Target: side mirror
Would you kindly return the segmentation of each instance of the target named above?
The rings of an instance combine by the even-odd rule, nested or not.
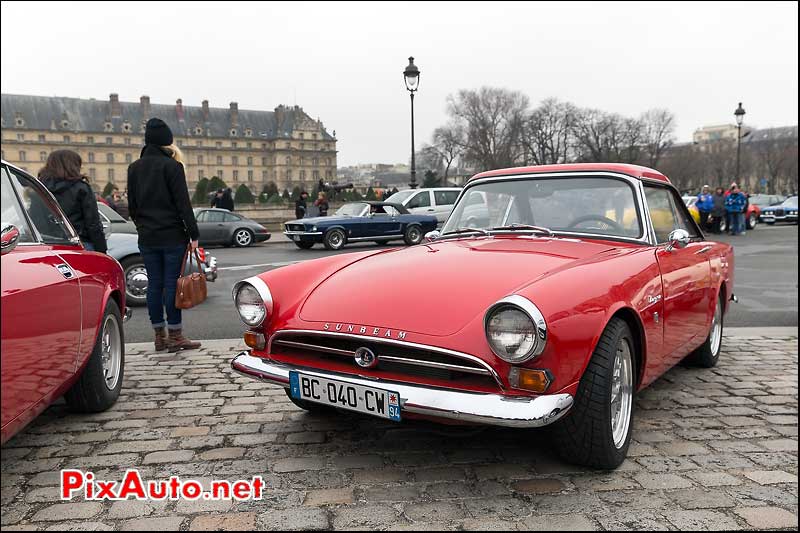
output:
[[[18,228],[12,225],[10,225],[3,228],[0,240],[0,254],[4,255],[10,252],[15,248],[19,241],[20,235]]]
[[[432,242],[438,239],[441,235],[441,234],[438,230],[434,230],[425,234],[425,238],[428,242]]]
[[[666,251],[672,252],[676,249],[681,249],[685,248],[689,244],[691,240],[691,236],[686,230],[682,229],[675,229],[669,234],[668,239],[668,243],[666,247]]]

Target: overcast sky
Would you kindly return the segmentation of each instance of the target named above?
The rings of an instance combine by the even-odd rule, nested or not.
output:
[[[417,147],[429,140],[432,130],[446,121],[446,97],[459,89],[486,85],[521,90],[535,103],[552,96],[583,105],[634,116],[652,107],[668,107],[678,116],[677,139],[690,141],[692,130],[702,125],[731,122],[738,101],[744,102],[747,123],[759,127],[795,125],[798,117],[798,6],[797,2],[641,3],[503,3],[499,2],[397,3],[269,3],[199,2],[146,4],[65,2],[47,5],[2,1],[2,92],[106,99],[114,91],[125,101],[136,101],[146,93],[154,103],[172,104],[180,97],[185,105],[198,105],[204,99],[221,108],[236,100],[241,109],[271,110],[280,103],[297,104],[338,134],[339,166],[372,162],[407,162],[410,151],[409,100],[401,74],[411,54],[421,69],[421,85],[416,99]]]

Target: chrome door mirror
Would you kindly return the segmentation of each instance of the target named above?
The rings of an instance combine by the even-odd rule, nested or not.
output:
[[[15,248],[19,241],[20,235],[18,228],[12,225],[8,225],[2,229],[2,234],[0,238],[0,253],[4,255],[10,252]]]
[[[434,230],[429,232],[425,234],[425,238],[428,242],[432,242],[438,239],[441,235],[441,234],[438,230]]]
[[[676,249],[680,249],[685,248],[691,242],[691,237],[687,230],[681,229],[675,229],[669,234],[668,239],[668,243],[665,249],[670,252]]]

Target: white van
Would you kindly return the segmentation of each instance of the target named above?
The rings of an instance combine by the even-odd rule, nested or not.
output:
[[[444,222],[450,214],[461,191],[461,188],[431,188],[429,189],[412,189],[400,191],[390,196],[386,201],[402,204],[412,213],[434,215],[440,224]]]

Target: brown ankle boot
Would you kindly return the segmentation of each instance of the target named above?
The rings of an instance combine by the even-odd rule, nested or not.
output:
[[[154,343],[156,352],[162,352],[167,351],[168,347],[167,342],[167,334],[166,329],[162,327],[163,328],[154,328],[155,338]]]
[[[182,335],[182,330],[178,329],[169,329],[169,336],[167,342],[169,352],[175,352],[183,350],[201,348],[201,343],[196,341],[192,341]]]

